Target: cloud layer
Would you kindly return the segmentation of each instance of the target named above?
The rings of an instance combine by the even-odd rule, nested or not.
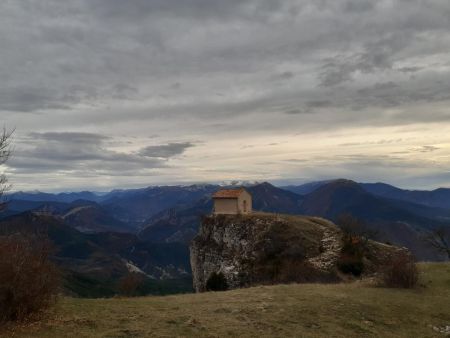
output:
[[[445,185],[450,161],[450,60],[450,3],[445,0],[310,0],[306,1],[250,0],[239,1],[201,0],[176,1],[172,0],[83,0],[64,2],[53,0],[3,1],[0,5],[0,110],[1,122],[16,128],[15,155],[6,170],[16,187],[48,189],[111,187],[190,181],[215,181],[225,179],[307,180],[339,176],[365,180],[384,180],[413,187]],[[388,139],[402,141],[387,143],[376,143]]]

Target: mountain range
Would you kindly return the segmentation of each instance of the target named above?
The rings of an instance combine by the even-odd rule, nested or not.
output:
[[[83,233],[67,224],[63,218],[34,212],[25,212],[18,215],[7,217],[0,221],[0,235],[20,234],[26,236],[34,235],[38,238],[49,238],[52,244],[52,258],[62,271],[65,282],[65,289],[74,295],[91,297],[102,296],[113,296],[117,291],[118,280],[131,272],[137,272],[145,275],[152,293],[159,294],[190,291],[192,289],[190,275],[189,250],[183,243],[151,243],[140,240],[135,234],[114,232]]]
[[[201,218],[212,210],[211,195],[222,187],[218,185],[191,185],[187,186],[163,186],[126,190],[115,190],[108,193],[85,192],[52,194],[39,192],[19,192],[8,195],[9,208],[0,215],[0,228],[10,231],[23,227],[33,230],[44,228],[48,230],[58,249],[55,257],[66,269],[80,278],[90,278],[105,280],[117,278],[131,269],[136,269],[156,280],[182,279],[190,275],[188,245],[198,230]],[[357,183],[351,180],[339,179],[330,181],[314,182],[297,186],[277,187],[267,182],[250,185],[246,187],[253,197],[253,210],[275,213],[320,216],[336,222],[341,214],[351,214],[361,220],[372,232],[377,240],[408,247],[419,260],[444,260],[443,256],[429,245],[424,238],[433,229],[450,226],[450,189],[443,188],[430,191],[413,191],[400,189],[384,183]]]

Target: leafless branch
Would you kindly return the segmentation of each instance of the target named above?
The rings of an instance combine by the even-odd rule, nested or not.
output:
[[[440,228],[435,230],[427,236],[426,237],[427,242],[433,247],[439,251],[440,251],[448,255],[449,260],[450,258],[450,230],[445,228],[446,227],[442,227]]]
[[[8,160],[11,155],[11,143],[12,137],[14,130],[8,132],[4,126],[2,133],[1,131],[0,136],[0,165],[4,164]],[[7,206],[3,198],[5,192],[9,190],[10,186],[5,175],[0,172],[0,212]]]
[[[8,132],[4,126],[3,130],[0,135],[0,165],[5,163],[7,161],[11,154],[11,144],[12,136],[15,130],[9,131]]]

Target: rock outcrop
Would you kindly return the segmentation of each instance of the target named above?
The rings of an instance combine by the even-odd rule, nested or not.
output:
[[[229,288],[237,288],[259,284],[280,282],[321,281],[332,281],[338,279],[335,270],[336,262],[341,248],[340,231],[334,224],[321,218],[267,214],[258,214],[233,216],[227,215],[209,216],[204,218],[197,236],[193,241],[190,248],[194,287],[197,292],[205,291],[208,278],[215,273],[222,273]]]
[[[208,216],[203,219],[198,235],[194,239],[190,248],[190,255],[194,287],[197,292],[207,291],[209,279],[229,289],[252,286],[253,285],[298,282],[335,282],[353,277],[344,274],[343,263],[349,264],[348,255],[343,252],[342,231],[332,222],[317,217],[295,216],[261,213],[249,215],[226,215]],[[363,255],[360,259],[364,267],[364,275],[373,276],[390,258],[392,254],[404,249],[372,241],[365,241]]]

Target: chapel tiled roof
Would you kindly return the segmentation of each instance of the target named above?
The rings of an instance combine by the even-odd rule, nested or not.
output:
[[[220,190],[213,194],[213,198],[232,198],[230,199],[238,198],[244,190],[245,189],[242,188],[238,189],[224,189]]]

